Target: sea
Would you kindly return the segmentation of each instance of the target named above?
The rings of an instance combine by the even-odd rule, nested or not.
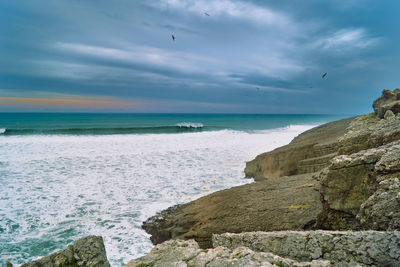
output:
[[[287,144],[300,133],[318,125],[345,117],[337,115],[190,114],[122,114],[0,113],[0,265],[4,266],[9,261],[16,265],[34,260],[64,248],[69,244],[87,235],[101,235],[104,240],[108,258],[112,266],[122,266],[129,261],[148,253],[153,247],[148,235],[141,227],[143,221],[162,210],[176,204],[188,202],[216,191],[253,182],[244,175],[245,163],[259,154]]]

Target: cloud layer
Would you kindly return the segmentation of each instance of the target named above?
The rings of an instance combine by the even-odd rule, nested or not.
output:
[[[17,0],[0,2],[0,55],[3,62],[0,66],[0,91],[3,103],[7,102],[7,110],[24,111],[13,97],[33,98],[39,91],[44,99],[52,99],[46,95],[63,94],[78,95],[86,99],[101,97],[116,99],[138,99],[149,106],[121,106],[121,111],[144,112],[311,113],[363,113],[369,111],[369,104],[382,88],[396,88],[397,77],[396,66],[399,54],[394,46],[399,40],[397,29],[399,21],[395,11],[400,5],[393,1],[378,4],[371,0],[353,0],[344,5],[339,1],[324,3],[315,0],[293,4],[290,0],[275,2],[258,1],[162,0],[143,2],[125,0],[117,2],[104,1],[39,1],[31,2]],[[79,110],[82,106],[71,103],[71,109]],[[328,72],[327,79],[320,79],[323,72]],[[57,111],[57,105],[49,106],[49,110]]]

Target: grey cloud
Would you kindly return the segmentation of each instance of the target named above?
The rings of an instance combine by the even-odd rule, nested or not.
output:
[[[400,54],[396,46],[400,38],[397,33],[398,17],[395,11],[400,5],[395,1],[377,4],[370,0],[349,1],[342,5],[343,1],[322,2],[316,0],[299,2],[294,5],[293,1],[229,0],[218,1],[164,0],[142,2],[123,0],[117,2],[101,0],[97,1],[26,1],[16,0],[0,2],[0,89],[28,94],[29,90],[36,91],[153,99],[176,111],[180,108],[183,113],[191,105],[182,103],[198,103],[199,110],[209,104],[211,110],[233,112],[238,110],[260,112],[277,111],[276,106],[280,107],[279,112],[336,112],[337,103],[342,104],[341,113],[364,112],[369,110],[369,102],[364,104],[351,102],[360,95],[368,101],[374,97],[381,86],[394,86],[398,76],[395,71]],[[321,80],[321,74],[328,71],[327,79]],[[176,36],[176,41],[171,40],[172,33]],[[175,108],[165,102],[176,103]],[[211,17],[205,16],[204,12],[210,13]]]

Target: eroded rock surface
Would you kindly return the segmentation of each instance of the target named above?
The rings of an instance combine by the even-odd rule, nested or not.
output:
[[[344,231],[290,231],[268,232],[253,232],[236,234],[228,233],[213,236],[212,240],[213,248],[202,250],[194,240],[170,240],[158,245],[147,255],[128,263],[126,267],[153,266],[187,266],[196,267],[239,266],[245,267],[250,266],[400,266],[400,232],[396,231],[392,232],[364,231],[360,232]]]
[[[378,147],[400,139],[400,114],[387,120],[385,119],[380,119],[373,113],[358,117],[350,123],[345,134],[339,138],[338,151],[338,155],[349,155],[360,151]]]
[[[245,231],[264,231],[312,229],[318,214],[322,211],[322,207],[316,182],[310,174],[293,176],[287,176],[276,179],[272,179],[220,191],[183,205],[173,207],[151,218],[143,224],[143,228],[152,235],[151,240],[157,244],[172,238],[190,239],[194,238],[202,248],[210,248],[212,234],[218,233],[233,232],[237,233]]]
[[[379,147],[361,151],[350,155],[344,155],[338,156],[331,160],[331,164],[316,176],[321,182],[320,192],[324,203],[324,211],[320,216],[318,222],[318,226],[322,228],[335,229],[365,229],[388,230],[399,229],[400,217],[400,207],[399,202],[396,197],[400,192],[400,141],[396,141]]]
[[[110,265],[107,259],[104,245],[102,237],[98,236],[90,236],[80,239],[65,249],[59,251],[35,261],[21,265],[21,267],[55,267],[78,266],[87,266],[110,267]]]
[[[213,246],[222,246],[230,249],[234,249],[240,247],[247,247],[254,251],[260,251],[272,253],[282,257],[300,261],[327,260],[334,266],[355,266],[359,264],[363,266],[400,266],[400,232],[396,231],[392,232],[362,231],[358,232],[348,231],[319,231],[308,231],[298,232],[292,231],[270,232],[256,232],[236,234],[227,233],[213,236]]]
[[[316,127],[301,134],[293,140],[290,144],[259,155],[253,160],[246,163],[245,173],[247,177],[251,177],[258,181],[300,174],[311,173],[318,171],[328,165],[330,159],[337,155],[339,137],[346,133],[347,128],[354,118],[350,118],[329,123]]]
[[[272,266],[330,266],[329,261],[319,260],[312,260],[308,262],[299,262],[288,258],[284,258],[267,252],[254,251],[247,247],[243,246],[232,248],[218,246],[214,248],[205,250],[200,249],[197,243],[193,240],[181,241],[183,240],[171,240],[156,246],[150,253],[145,256],[127,263],[126,267],[136,267],[143,266],[164,267],[168,266],[191,267],[229,267]]]

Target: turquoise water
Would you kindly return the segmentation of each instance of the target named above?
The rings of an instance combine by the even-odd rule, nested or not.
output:
[[[0,134],[7,135],[53,134],[91,135],[106,134],[132,134],[155,133],[170,133],[206,131],[226,129],[250,131],[253,130],[262,130],[285,127],[289,125],[319,124],[325,122],[335,120],[344,116],[326,115],[287,115],[273,114],[269,115],[239,114],[66,114],[58,113],[54,114],[40,113],[33,114],[21,113],[0,113]]]
[[[141,228],[142,222],[159,211],[175,204],[187,202],[215,191],[251,182],[251,179],[244,179],[245,162],[251,160],[257,155],[288,143],[300,133],[322,123],[338,119],[338,116],[315,115],[222,115],[170,114],[0,114],[0,265],[4,266],[7,261],[18,264],[33,260],[64,248],[73,241],[88,235],[99,235],[103,236],[109,260],[113,266],[122,266],[130,260],[146,254],[153,247],[148,236]]]

